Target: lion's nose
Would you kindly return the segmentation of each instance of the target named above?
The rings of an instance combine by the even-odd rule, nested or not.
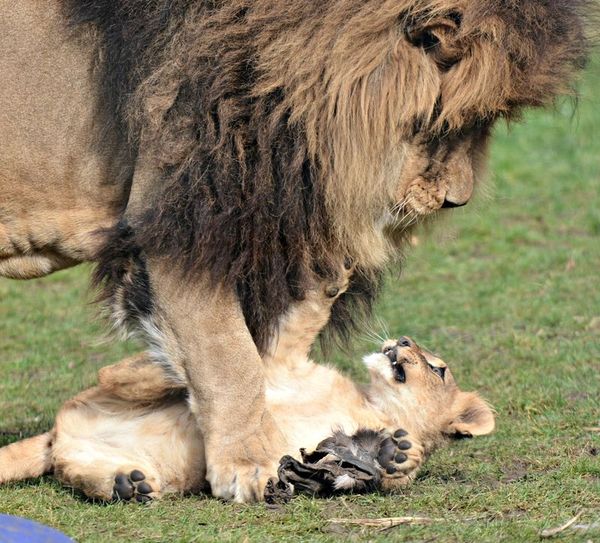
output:
[[[468,148],[463,146],[454,153],[447,163],[443,178],[445,182],[446,190],[441,208],[451,208],[463,206],[469,202],[473,194],[474,186],[474,174],[470,158],[468,155]]]
[[[409,337],[403,336],[397,340],[397,345],[401,347],[413,347],[414,343]]]

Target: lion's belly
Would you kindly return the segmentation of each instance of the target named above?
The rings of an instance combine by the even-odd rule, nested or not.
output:
[[[0,276],[23,278],[39,276],[93,257],[103,240],[92,232],[114,223],[126,197],[126,172],[115,145],[116,138],[107,131],[100,141],[94,87],[91,77],[92,45],[69,39],[56,0],[40,3],[36,0],[0,1],[0,158]]]

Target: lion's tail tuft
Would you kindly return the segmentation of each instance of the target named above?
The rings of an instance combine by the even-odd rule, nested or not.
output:
[[[0,484],[40,476],[50,471],[52,467],[51,458],[52,432],[46,432],[46,433],[19,441],[0,448]]]

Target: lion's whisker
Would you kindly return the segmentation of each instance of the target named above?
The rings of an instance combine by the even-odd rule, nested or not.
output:
[[[369,324],[369,328],[365,331],[372,337],[377,340],[378,343],[383,343],[386,339],[379,334],[375,332],[371,324]]]
[[[375,317],[378,325],[383,331],[385,338],[387,339],[391,338],[391,335],[387,326],[387,325],[383,319],[378,315]]]

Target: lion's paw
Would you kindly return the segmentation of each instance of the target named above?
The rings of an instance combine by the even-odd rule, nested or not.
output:
[[[264,490],[270,478],[277,473],[277,467],[275,463],[271,465],[262,465],[252,464],[244,461],[226,465],[222,463],[210,466],[207,471],[207,478],[210,483],[211,492],[213,496],[239,503],[252,503],[264,499]]]

